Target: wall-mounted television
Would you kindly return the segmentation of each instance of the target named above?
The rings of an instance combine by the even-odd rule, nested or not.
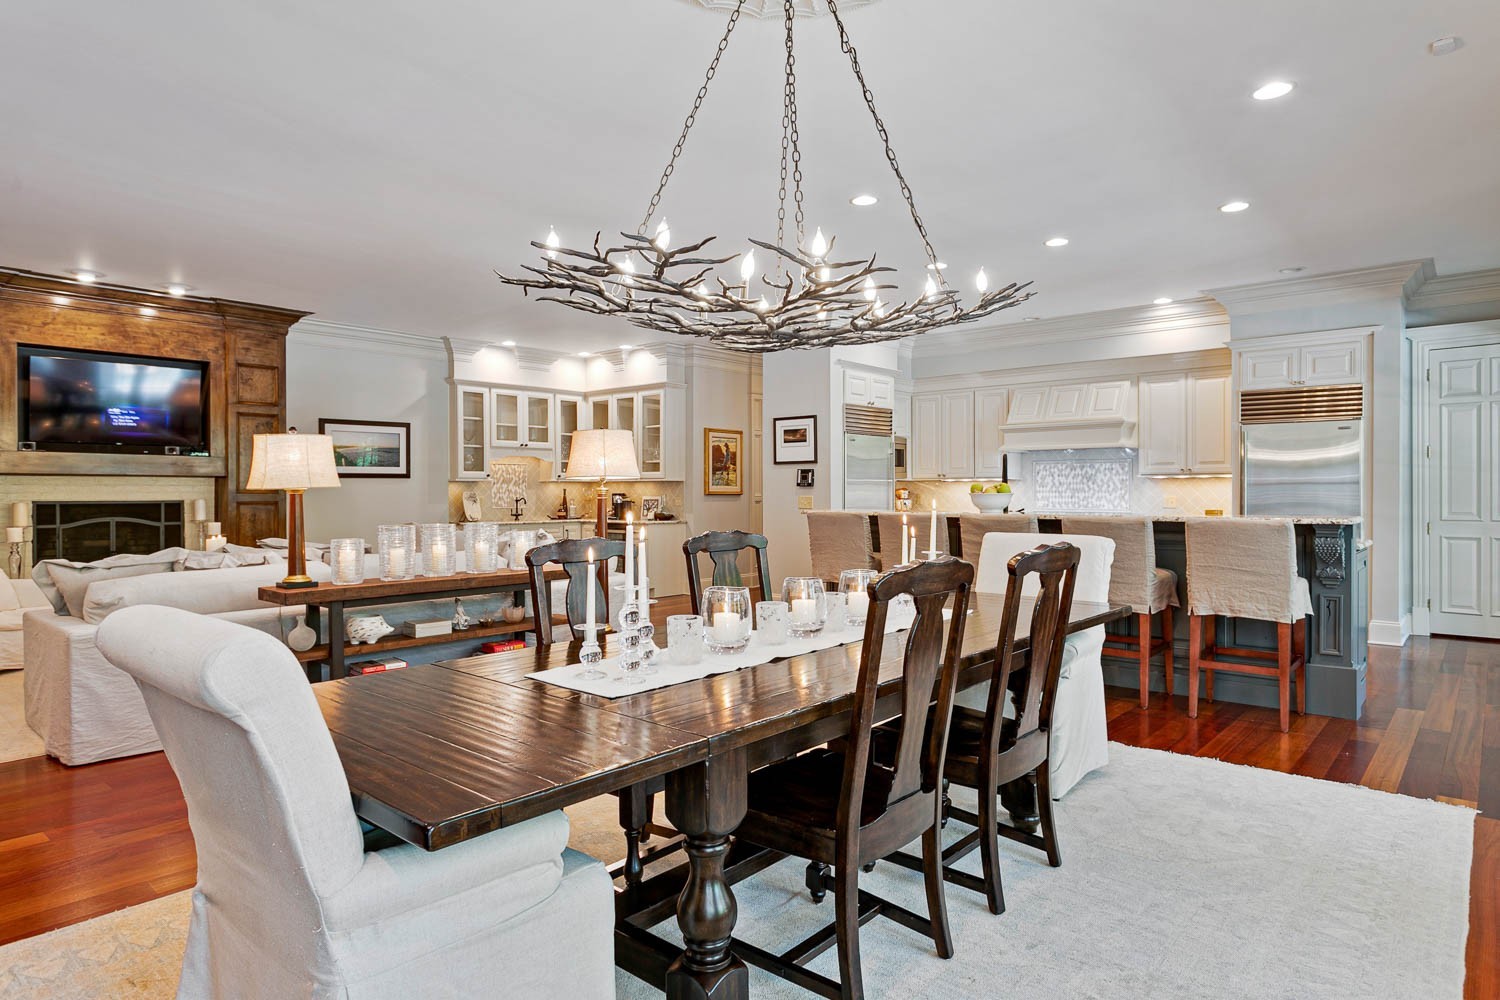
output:
[[[23,448],[47,451],[208,455],[207,363],[29,345],[18,345],[19,439]]]

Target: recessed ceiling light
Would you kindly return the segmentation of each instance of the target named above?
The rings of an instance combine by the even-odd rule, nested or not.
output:
[[[1296,274],[1303,272],[1307,269],[1305,266],[1292,266],[1290,267],[1284,267],[1279,269],[1279,273],[1287,275]]]
[[[592,352],[578,352],[578,357],[583,358],[588,358],[592,357]]]
[[[1450,54],[1465,46],[1462,38],[1458,36],[1444,36],[1431,42],[1428,47],[1429,53],[1435,56],[1441,56]]]
[[[515,347],[517,343],[513,340],[505,340],[501,342],[501,346],[506,347]]]
[[[153,316],[157,315],[157,309],[150,307],[141,307],[139,311],[142,316]]]
[[[94,283],[105,276],[101,273],[87,269],[76,269],[68,272],[79,282],[89,284]]]
[[[635,349],[635,345],[631,344],[619,344],[619,349],[623,351],[630,351]]]
[[[1230,214],[1242,212],[1246,210],[1250,207],[1250,203],[1242,200],[1233,200],[1222,205],[1218,209],[1223,213]]]
[[[192,288],[192,286],[177,282],[166,284],[164,287],[168,294],[175,297],[184,297]]]
[[[1265,84],[1254,91],[1251,96],[1258,101],[1268,101],[1278,99],[1292,92],[1296,85],[1287,81],[1273,81]]]
[[[947,269],[949,265],[945,262],[939,261],[934,265],[933,263],[926,264],[927,270],[943,270]]]
[[[1034,316],[1028,316],[1023,318],[1025,322],[1034,322],[1039,321],[1042,317]]]
[[[1167,297],[1159,297],[1153,300],[1153,304],[1160,306],[1174,303],[1174,299]]]
[[[70,304],[71,300],[64,296],[53,296],[51,301],[56,305],[61,306],[65,306]]]
[[[850,202],[853,205],[859,207],[868,207],[877,204],[879,199],[875,196],[870,194],[859,194],[852,198]]]
[[[1069,245],[1069,239],[1062,237],[1054,237],[1045,241],[1045,246],[1052,248],[1059,248]]]

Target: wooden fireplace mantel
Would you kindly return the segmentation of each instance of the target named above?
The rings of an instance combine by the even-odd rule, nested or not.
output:
[[[256,538],[285,534],[282,494],[246,491],[252,434],[283,431],[286,411],[286,338],[289,328],[307,312],[214,298],[174,297],[162,291],[78,282],[74,279],[0,267],[0,397],[15,398],[18,344],[105,351],[208,362],[209,456],[109,455],[20,451],[17,407],[0,407],[0,475],[116,477],[120,476],[213,478],[215,509],[211,519],[220,521],[230,542],[253,545]]]

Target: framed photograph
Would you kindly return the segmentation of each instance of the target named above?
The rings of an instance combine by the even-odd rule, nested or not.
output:
[[[743,430],[704,428],[704,495],[742,495],[744,491],[743,446]]]
[[[815,464],[817,460],[817,443],[816,416],[781,417],[773,419],[773,464]]]
[[[658,513],[663,509],[663,496],[645,496],[641,498],[640,514],[642,521],[651,521],[656,519]]]
[[[410,478],[410,424],[398,422],[341,420],[320,418],[319,433],[332,437],[335,463],[340,478]]]

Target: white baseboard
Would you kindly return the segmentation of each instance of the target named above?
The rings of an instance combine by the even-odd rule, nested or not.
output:
[[[1410,636],[1410,616],[1403,616],[1401,621],[1371,620],[1369,624],[1369,643],[1373,645],[1395,646],[1399,647],[1404,645]]]

